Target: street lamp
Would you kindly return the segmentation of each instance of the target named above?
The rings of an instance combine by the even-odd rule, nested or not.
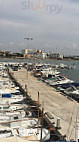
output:
[[[26,37],[23,39],[32,40],[34,39],[32,38],[26,38]]]
[[[24,39],[28,41],[31,40],[33,40],[33,38],[26,37],[28,38],[25,37]],[[29,43],[28,45],[28,50],[29,48]]]
[[[31,37],[32,38],[28,37],[24,37],[25,40],[30,41],[34,39]],[[29,49],[29,42],[28,43],[28,51]]]

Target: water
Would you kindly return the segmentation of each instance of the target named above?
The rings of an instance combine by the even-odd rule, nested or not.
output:
[[[4,59],[0,59],[0,62],[26,62],[39,63],[45,63],[54,64],[58,64],[58,65],[62,63],[66,65],[73,66],[74,63],[75,67],[76,68],[70,69],[60,69],[61,74],[62,74],[67,77],[71,79],[72,80],[79,82],[79,61],[75,61],[71,60],[73,61],[58,60],[44,60],[36,59],[38,60],[28,59],[8,59],[2,58]]]

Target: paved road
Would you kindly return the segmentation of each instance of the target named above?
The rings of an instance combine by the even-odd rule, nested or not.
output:
[[[56,126],[57,118],[60,118],[60,123],[61,129],[59,131],[62,135],[66,135],[68,140],[72,139],[77,140],[78,126],[79,119],[79,115],[78,111],[79,109],[79,105],[76,101],[72,100],[74,101],[69,100],[66,96],[64,96],[58,92],[56,92],[54,88],[47,85],[41,81],[40,81],[36,78],[32,76],[30,72],[27,73],[26,69],[22,68],[21,70],[17,71],[14,72],[14,76],[17,80],[22,86],[24,88],[25,88],[25,84],[27,84],[28,89],[28,93],[31,97],[33,100],[37,100],[38,98],[37,92],[39,91],[40,93],[40,102],[41,104],[43,100],[44,102],[44,108],[45,112],[50,112],[54,117],[54,121],[52,118],[51,122],[55,122],[55,126]]]

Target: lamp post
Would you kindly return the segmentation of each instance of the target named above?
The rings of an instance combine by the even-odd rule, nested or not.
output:
[[[33,40],[33,38],[25,37],[23,38],[28,41],[28,51],[30,49],[29,46],[30,45],[29,42],[31,40]]]
[[[25,37],[24,39],[28,41],[33,40],[33,38],[26,37],[28,38]],[[29,50],[29,46],[28,44],[28,48]]]
[[[24,37],[24,40],[31,41],[29,40],[33,40],[33,38],[28,37]],[[27,66],[27,78],[28,76],[28,64]],[[28,51],[29,49],[29,41],[28,43]],[[28,58],[28,57],[27,56],[27,58]],[[28,63],[28,60],[27,61]]]

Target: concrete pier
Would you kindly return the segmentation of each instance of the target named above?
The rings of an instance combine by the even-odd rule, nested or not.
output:
[[[15,79],[19,82],[23,89],[25,89],[25,84],[28,92],[29,97],[30,96],[32,100],[36,100],[37,102],[38,96],[38,92],[39,90],[40,98],[40,102],[41,104],[43,100],[44,102],[44,110],[45,116],[47,120],[48,122],[49,120],[50,125],[53,124],[54,126],[63,136],[66,135],[67,140],[73,139],[76,140],[78,139],[78,129],[79,115],[78,111],[79,107],[79,103],[78,103],[74,100],[67,98],[68,97],[61,94],[61,93],[56,91],[54,88],[47,85],[41,81],[38,80],[38,79],[31,75],[31,72],[27,72],[26,69],[22,68],[22,69],[18,71],[14,71],[14,72],[10,70],[11,73]],[[57,119],[61,120],[59,121],[60,128],[57,128]]]

